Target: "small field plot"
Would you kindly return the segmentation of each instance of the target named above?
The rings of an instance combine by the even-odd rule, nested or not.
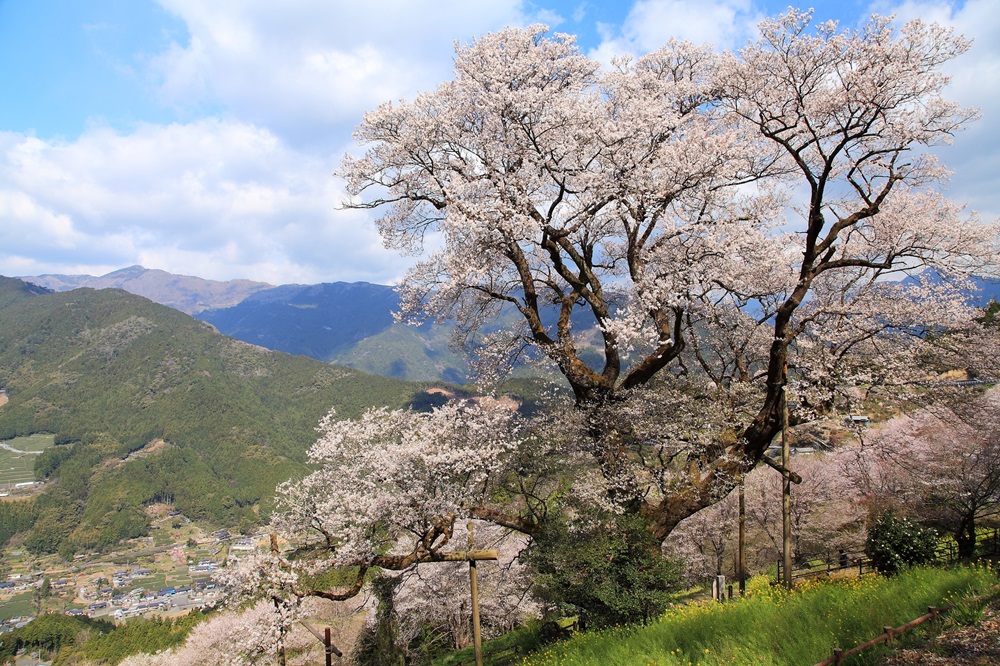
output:
[[[37,608],[33,602],[31,592],[25,592],[25,593],[14,595],[0,605],[0,621],[7,620],[16,617],[23,617],[35,615]]]
[[[36,434],[22,437],[3,442],[12,448],[28,452],[34,452],[38,453],[54,445],[55,435],[51,434]]]
[[[38,453],[54,445],[54,435],[48,434],[41,434],[17,438],[0,442],[0,489],[16,484],[34,481],[34,466]]]

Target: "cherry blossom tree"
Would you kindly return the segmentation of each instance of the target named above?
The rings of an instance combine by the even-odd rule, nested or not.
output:
[[[131,656],[120,662],[126,666],[167,666],[179,664],[186,666],[269,666],[280,663],[278,656],[287,624],[286,619],[276,614],[274,605],[267,600],[263,600],[243,611],[228,611],[215,616],[193,628],[185,643],[178,648],[153,655],[141,654]]]
[[[356,135],[368,152],[345,159],[339,173],[347,182],[352,207],[380,209],[379,230],[387,246],[420,255],[428,235],[437,240],[401,283],[404,320],[456,319],[459,343],[476,347],[478,368],[488,378],[531,352],[555,365],[572,388],[583,432],[579,448],[592,455],[615,502],[648,518],[652,533],[662,539],[683,519],[725,496],[739,476],[758,462],[780,426],[786,389],[797,391],[804,412],[829,410],[843,386],[906,380],[919,373],[912,360],[946,343],[951,353],[963,338],[942,332],[976,330],[963,279],[993,260],[997,231],[943,198],[934,186],[947,175],[925,148],[944,143],[977,114],[944,99],[942,65],[967,50],[970,42],[944,28],[914,21],[897,31],[878,16],[860,30],[839,31],[831,22],[812,27],[810,13],[793,11],[760,24],[761,38],[738,53],[717,54],[707,47],[676,41],[636,60],[619,59],[608,72],[581,54],[569,35],[548,35],[542,26],[501,31],[456,49],[455,78],[409,102],[387,103],[367,114]],[[734,392],[742,417],[698,446],[666,435],[634,440],[611,413],[649,399],[659,381],[694,372],[713,380],[723,405]],[[943,279],[900,283],[889,279],[930,267]],[[516,315],[520,325],[495,331],[488,326],[504,308]],[[657,461],[651,473],[637,459]]]
[[[936,403],[891,420],[868,442],[856,461],[855,472],[858,483],[881,513],[892,510],[952,534],[956,541],[960,558],[974,556],[976,544],[976,526],[984,520],[1000,515],[1000,427],[996,424],[1000,411],[1000,392],[992,388],[988,393],[975,399],[964,396]]]
[[[859,549],[863,544],[866,507],[848,469],[855,460],[856,452],[853,446],[831,451],[795,456],[792,468],[803,480],[794,487],[791,497],[792,537],[793,557],[796,561],[815,556]],[[738,515],[737,497],[735,491],[718,503],[686,519],[671,534],[664,545],[667,552],[685,562],[691,582],[724,573],[736,574]],[[764,570],[782,557],[781,474],[760,465],[745,478],[746,535],[747,561],[750,572]]]
[[[551,444],[539,444],[520,415],[504,406],[452,403],[426,413],[403,410],[372,409],[356,420],[338,420],[332,411],[319,425],[320,437],[308,454],[318,469],[302,479],[288,482],[277,489],[271,548],[246,554],[235,566],[227,567],[217,578],[232,594],[232,604],[267,600],[284,623],[277,625],[285,632],[306,599],[346,600],[360,594],[372,571],[411,572],[422,563],[447,568],[450,554],[491,547],[505,540],[497,527],[505,525],[524,534],[538,521],[532,509],[544,510],[547,498],[521,470],[528,467],[537,472],[545,463],[531,461],[532,456],[545,456]],[[524,595],[516,595],[517,581],[484,565],[484,616],[497,620],[515,615]],[[456,587],[452,576],[438,616],[454,619],[456,594],[468,594],[467,586]],[[489,522],[470,543],[465,525],[483,519]],[[441,576],[421,571],[418,577],[430,589],[441,583]],[[508,571],[517,552],[505,547],[501,564]],[[506,513],[513,497],[519,498],[518,513]],[[404,605],[416,580],[402,587]]]

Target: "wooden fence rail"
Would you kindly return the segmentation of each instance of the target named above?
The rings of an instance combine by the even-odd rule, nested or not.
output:
[[[952,609],[954,605],[950,604],[940,608],[931,605],[928,609],[928,613],[897,628],[889,626],[884,627],[881,635],[846,651],[840,648],[834,648],[832,656],[814,665],[815,666],[840,666],[845,659],[882,643],[891,643],[897,636],[930,620],[937,620],[940,614]]]
[[[856,569],[859,575],[875,572],[869,558],[862,551],[838,551],[837,555],[827,552],[801,556],[800,559],[809,562],[819,561],[823,563],[817,566],[808,565],[800,568],[793,567],[792,580],[842,571]],[[1000,528],[985,527],[977,529],[976,550],[975,557],[983,558],[1000,556]],[[955,562],[959,560],[956,544],[952,541],[940,543],[936,550],[936,561],[945,564]],[[780,583],[782,577],[782,563],[780,558],[777,562],[777,579]]]
[[[810,566],[796,569],[793,565],[792,576],[793,580],[819,575],[829,574],[840,571],[849,570],[857,570],[858,574],[870,573],[874,571],[870,560],[862,553],[853,552],[849,553],[839,553],[836,557],[828,554],[818,555],[806,559],[810,561],[820,560],[824,563],[817,566]],[[778,559],[777,580],[782,581],[782,562]]]
[[[848,650],[844,650],[838,647],[832,650],[832,656],[815,664],[814,666],[841,666],[845,659],[877,645],[884,643],[890,643],[898,636],[928,621],[936,621],[942,613],[952,610],[958,603],[977,602],[983,601],[996,595],[1000,590],[1000,585],[992,588],[985,594],[941,607],[928,606],[928,613],[922,616],[895,628],[889,626],[883,627],[883,633],[877,637]]]

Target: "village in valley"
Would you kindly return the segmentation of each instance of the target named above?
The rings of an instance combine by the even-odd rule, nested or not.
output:
[[[41,613],[60,613],[119,621],[135,617],[176,617],[194,610],[214,608],[224,595],[213,578],[217,571],[267,542],[267,536],[232,534],[224,528],[207,533],[178,512],[165,507],[151,507],[155,515],[151,522],[151,536],[123,542],[113,551],[106,553],[80,553],[68,562],[57,556],[33,555],[22,549],[8,547],[4,552],[2,572],[6,578],[0,582],[0,631],[10,631],[25,625]],[[16,489],[10,499],[18,501]]]

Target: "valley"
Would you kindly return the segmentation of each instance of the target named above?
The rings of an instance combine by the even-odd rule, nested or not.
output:
[[[79,553],[68,562],[57,555],[38,555],[16,546],[6,548],[0,586],[0,625],[12,627],[40,613],[55,612],[116,620],[132,617],[171,617],[183,615],[194,609],[211,608],[221,600],[221,592],[212,578],[229,563],[260,546],[261,537],[234,535],[224,529],[210,531],[166,506],[152,507],[150,536],[124,541],[108,553]]]

